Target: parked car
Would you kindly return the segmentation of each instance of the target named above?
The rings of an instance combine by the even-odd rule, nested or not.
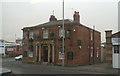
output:
[[[23,59],[23,55],[18,55],[20,56],[15,57],[16,62],[18,60],[22,60]]]
[[[16,76],[16,74],[12,72],[13,71],[5,68],[1,68],[2,71],[1,72],[2,75],[0,76]]]

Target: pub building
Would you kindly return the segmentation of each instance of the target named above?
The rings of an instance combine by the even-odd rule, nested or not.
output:
[[[57,18],[53,15],[51,15],[49,19],[49,22],[42,24],[30,27],[25,27],[21,30],[23,30],[23,52],[24,50],[23,57],[23,62],[28,62],[44,64],[52,64],[61,65],[62,63],[61,53],[62,51],[62,36],[63,38],[62,29],[62,20],[57,20]],[[65,47],[64,54],[64,59],[65,65],[81,65],[90,64],[99,63],[101,59],[101,33],[98,31],[88,27],[80,23],[80,17],[79,12],[74,11],[73,20],[67,19],[64,20],[65,26],[65,30],[64,49]]]

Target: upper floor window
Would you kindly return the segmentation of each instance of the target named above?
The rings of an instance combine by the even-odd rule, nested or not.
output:
[[[78,44],[80,50],[81,48],[81,40],[78,40]]]
[[[70,38],[70,30],[67,30],[66,32],[67,34],[67,38]]]
[[[48,38],[48,30],[43,30],[43,38],[46,39]]]
[[[63,37],[63,29],[61,27],[59,30],[59,37]]]
[[[29,34],[29,38],[32,38],[33,40],[33,31],[30,31]]]
[[[91,32],[91,40],[93,40],[93,32]]]

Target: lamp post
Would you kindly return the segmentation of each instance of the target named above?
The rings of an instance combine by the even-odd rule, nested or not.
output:
[[[63,24],[62,28],[63,32],[63,35],[62,39],[63,37],[62,42],[62,56],[63,54],[62,63],[63,68],[64,66],[64,58],[65,60],[64,51],[64,40],[65,36],[64,25],[64,0],[63,1]]]
[[[95,26],[93,26],[93,65],[95,62],[95,53],[94,55],[95,51]]]

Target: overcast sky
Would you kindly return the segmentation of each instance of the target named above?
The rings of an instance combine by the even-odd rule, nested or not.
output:
[[[19,2],[15,0],[4,0],[0,2],[0,30],[2,30],[2,32],[0,32],[0,38],[2,38],[8,41],[15,41],[15,35],[16,33],[16,38],[22,38],[23,33],[21,29],[24,27],[26,27],[33,26],[37,24],[41,24],[49,21],[49,16],[53,14],[53,10],[54,10],[54,14],[58,20],[62,19],[62,0],[19,0]],[[73,12],[76,11],[80,12],[80,22],[85,25],[92,28],[94,26],[97,28],[95,29],[101,32],[101,41],[104,42],[105,40],[105,30],[106,30],[110,29],[113,30],[113,34],[114,33],[118,31],[118,1],[120,0],[65,0],[65,19],[73,19]]]

